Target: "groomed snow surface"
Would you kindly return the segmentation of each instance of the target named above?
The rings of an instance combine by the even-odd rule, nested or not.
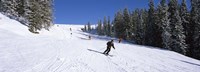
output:
[[[116,50],[112,49],[109,56],[105,56],[102,52],[106,49],[106,43],[111,38],[93,35],[91,40],[88,39],[88,33],[83,33],[80,29],[84,25],[65,25],[57,24],[52,27],[49,31],[44,30],[40,31],[40,34],[33,34],[29,32],[27,27],[14,20],[8,18],[1,14],[0,15],[0,72],[200,72],[200,61],[182,55],[171,51],[163,50],[156,48],[137,45],[127,43],[123,42],[124,43],[117,43],[116,39],[114,45],[115,43]],[[69,30],[72,28],[72,31]]]

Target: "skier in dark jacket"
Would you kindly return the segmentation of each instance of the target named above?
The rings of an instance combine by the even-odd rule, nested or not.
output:
[[[103,54],[107,54],[108,55],[111,49],[112,46],[115,50],[114,44],[112,39],[111,41],[107,42],[107,48],[103,53]]]

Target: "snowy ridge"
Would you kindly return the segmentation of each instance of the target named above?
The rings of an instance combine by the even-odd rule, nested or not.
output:
[[[106,43],[109,39],[109,38],[93,35],[92,35],[92,40],[89,40],[88,37],[90,34],[82,32],[80,29],[84,25],[63,25],[57,24],[52,27],[49,31],[44,30],[40,31],[40,34],[36,35],[29,32],[27,27],[14,20],[12,20],[0,14],[0,68],[0,72],[200,72],[200,61],[182,55],[171,51],[163,50],[151,47],[136,45],[125,43],[118,43],[115,40],[115,44],[116,50],[112,49],[109,56],[104,56],[106,55],[101,54],[106,48]],[[69,29],[72,28],[72,31]]]
[[[1,30],[10,31],[18,35],[24,36],[31,35],[33,35],[28,31],[28,27],[23,25],[19,22],[15,20],[13,20],[5,16],[0,13],[0,28]]]

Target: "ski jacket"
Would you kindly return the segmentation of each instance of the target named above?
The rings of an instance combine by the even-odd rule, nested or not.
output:
[[[113,42],[109,41],[108,43],[107,41],[107,47],[111,48],[111,47],[115,48]]]

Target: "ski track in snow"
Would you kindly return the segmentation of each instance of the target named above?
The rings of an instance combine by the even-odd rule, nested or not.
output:
[[[80,28],[84,25],[55,25],[48,31],[42,30],[39,35],[35,35],[28,32],[26,27],[13,20],[7,23],[10,19],[0,14],[1,19],[0,22],[0,72],[200,72],[200,61],[182,55],[174,52],[165,50],[159,49],[152,47],[143,46],[131,44],[125,42],[123,43],[119,43],[115,42],[116,49],[111,49],[109,57],[101,53],[106,49],[106,42],[110,39],[109,37],[93,35],[87,33],[81,32]],[[88,40],[88,35],[92,35],[92,40]],[[72,31],[69,29],[72,28]]]

